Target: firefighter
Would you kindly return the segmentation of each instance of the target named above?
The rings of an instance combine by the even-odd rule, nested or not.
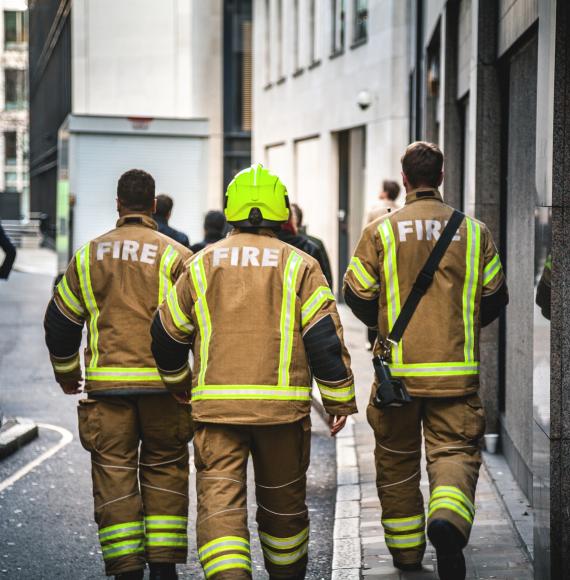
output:
[[[310,458],[310,421],[311,387],[313,376],[320,390],[333,436],[343,428],[348,415],[356,412],[352,372],[333,295],[316,260],[278,239],[279,226],[289,218],[287,191],[280,179],[258,164],[239,173],[227,188],[225,215],[235,228],[227,238],[207,247],[189,262],[189,272],[176,283],[155,317],[151,332],[156,363],[169,389],[176,393],[191,389],[192,413],[195,425],[194,446],[198,498],[197,533],[198,554],[206,577],[218,580],[251,578],[252,568],[247,520],[246,487],[248,455],[252,455],[256,484],[257,519],[266,568],[271,579],[304,579],[308,559],[309,521],[306,499],[306,473]],[[187,362],[190,346],[195,357],[192,372]]]
[[[397,568],[404,570],[420,570],[425,548],[425,519],[423,498],[420,490],[422,425],[425,439],[430,495],[427,517],[427,533],[437,552],[438,572],[441,580],[459,580],[465,577],[465,563],[462,551],[468,541],[475,514],[474,496],[481,461],[480,440],[485,430],[484,413],[479,396],[479,330],[497,318],[508,301],[507,288],[499,256],[488,228],[476,219],[464,217],[435,274],[433,281],[412,317],[401,341],[391,345],[390,366],[392,376],[403,381],[413,400],[405,406],[377,409],[371,402],[366,412],[376,440],[375,454],[378,490],[386,542]],[[387,337],[394,325],[418,275],[453,212],[443,201],[438,189],[443,179],[443,154],[435,144],[416,142],[408,146],[402,158],[402,175],[407,195],[404,207],[374,221],[365,228],[345,276],[344,293],[347,304],[367,326],[378,329],[381,337]],[[380,355],[381,345],[376,343],[374,352]]]
[[[76,253],[56,289],[45,316],[46,340],[56,380],[66,394],[80,394],[83,379],[79,354],[83,325],[87,325],[87,346],[85,350],[85,389],[87,397],[80,400],[78,410],[80,439],[85,449],[91,453],[95,514],[106,572],[122,580],[141,579],[148,561],[152,579],[176,579],[175,563],[185,563],[187,554],[188,470],[188,444],[192,434],[190,410],[183,395],[173,396],[166,390],[154,363],[149,332],[152,315],[184,270],[184,263],[191,255],[190,251],[157,231],[157,226],[151,217],[155,207],[155,184],[152,176],[142,170],[130,170],[120,177],[117,190],[118,223],[115,229],[89,242]]]

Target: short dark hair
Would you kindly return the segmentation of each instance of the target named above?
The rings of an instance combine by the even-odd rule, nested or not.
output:
[[[118,182],[117,189],[117,196],[122,205],[131,210],[138,211],[143,211],[151,209],[155,198],[155,182],[153,177],[148,173],[139,169],[131,169],[121,175]]]
[[[291,208],[295,214],[298,226],[302,226],[303,224],[303,212],[299,205],[295,203],[291,203]]]
[[[436,188],[443,168],[443,154],[437,145],[423,141],[418,141],[408,145],[401,159],[402,170],[408,181],[412,187],[427,186]]]
[[[226,218],[223,212],[216,210],[211,210],[207,212],[204,221],[204,230],[209,233],[219,234],[221,235],[225,233],[226,227]]]
[[[160,194],[156,196],[156,210],[155,215],[159,217],[165,218],[169,215],[172,210],[173,206],[173,201],[171,197],[165,194]]]
[[[400,192],[400,185],[396,181],[390,180],[383,180],[383,191],[387,193],[388,197],[391,201],[395,201],[398,197]]]

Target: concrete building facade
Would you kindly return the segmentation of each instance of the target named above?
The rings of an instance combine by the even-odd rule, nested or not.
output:
[[[254,52],[256,65],[254,79],[254,128],[253,159],[262,162],[279,175],[287,185],[291,199],[302,207],[309,233],[322,238],[330,252],[335,281],[339,282],[362,225],[366,208],[374,202],[384,179],[397,179],[399,175],[399,157],[408,139],[408,82],[407,3],[392,0],[353,1],[307,0],[254,0]]]
[[[29,214],[28,144],[28,100],[27,96],[28,78],[28,23],[27,2],[23,0],[1,0],[0,5],[0,130],[2,134],[0,140],[0,157],[4,169],[0,174],[0,215],[5,218],[16,219]]]
[[[200,196],[199,208],[220,208],[222,200],[226,157],[241,159],[240,163],[248,163],[251,117],[250,79],[251,57],[251,2],[244,0],[216,0],[208,3],[195,0],[171,0],[159,3],[148,0],[129,0],[117,3],[109,0],[44,0],[30,3],[31,48],[31,167],[33,208],[48,214],[52,236],[55,228],[58,169],[58,133],[68,115],[80,117],[121,117],[130,120],[144,134],[146,124],[155,120],[207,121],[207,151],[204,159],[200,153],[200,176],[192,195]],[[202,215],[189,219],[174,212],[174,225],[190,231],[193,240],[197,241],[202,235],[201,227]],[[232,123],[225,118],[236,108],[237,102],[242,114]],[[246,146],[236,147],[230,137]],[[237,101],[228,105],[228,95]]]

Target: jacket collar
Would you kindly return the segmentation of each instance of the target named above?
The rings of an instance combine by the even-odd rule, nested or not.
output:
[[[268,228],[260,228],[255,231],[255,235],[262,235],[276,238],[277,236],[276,232]],[[247,230],[249,229],[244,229],[234,228],[228,235],[228,237],[237,235],[242,234],[250,234],[253,233]]]
[[[406,198],[405,205],[418,201],[428,199],[432,200],[434,199],[443,202],[443,199],[441,194],[437,188],[422,187],[411,190],[407,193]]]
[[[146,215],[140,214],[129,214],[120,218],[116,223],[117,228],[124,226],[133,225],[138,225],[146,227],[157,230],[157,225],[154,219]]]

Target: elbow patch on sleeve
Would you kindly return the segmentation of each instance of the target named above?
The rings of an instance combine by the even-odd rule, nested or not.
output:
[[[46,344],[50,353],[56,357],[66,358],[71,356],[78,352],[81,344],[83,326],[72,321],[60,311],[53,298],[48,305],[45,317],[44,324]]]
[[[484,296],[481,299],[481,313],[480,317],[482,326],[484,327],[490,324],[499,316],[501,312],[508,303],[509,299],[506,283],[503,283],[497,291],[490,295]]]
[[[375,328],[378,323],[378,303],[377,299],[368,300],[361,298],[346,284],[344,291],[344,296],[346,303],[358,319],[362,321],[368,328]]]
[[[181,343],[173,339],[166,331],[161,321],[159,313],[157,313],[151,325],[151,335],[152,339],[151,350],[159,368],[165,371],[174,371],[179,369],[187,363],[190,345]]]
[[[335,325],[331,317],[328,314],[312,326],[303,336],[304,344],[309,360],[310,365],[315,377],[323,381],[335,382],[348,378],[348,372],[342,358],[342,346],[339,338],[337,334]]]

